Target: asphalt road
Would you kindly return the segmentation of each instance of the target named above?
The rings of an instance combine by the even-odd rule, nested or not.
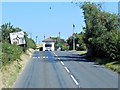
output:
[[[86,60],[81,56],[73,52],[63,51],[57,51],[53,52],[47,51],[36,51],[32,56],[32,57],[27,64],[25,68],[20,75],[16,81],[13,87],[16,88],[118,88],[118,74],[115,73],[110,70],[107,69],[102,66],[97,65],[92,62],[88,62],[88,60]]]

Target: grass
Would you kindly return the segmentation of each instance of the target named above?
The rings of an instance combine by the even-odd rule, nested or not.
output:
[[[87,51],[74,51],[77,53],[81,55],[86,55]]]
[[[107,61],[111,61],[107,59],[109,58],[99,58],[95,57],[91,57],[86,59],[90,60],[89,61],[97,63],[95,64],[103,65],[107,68],[115,72],[120,73],[120,66],[118,61],[110,62],[105,62]],[[87,52],[88,51],[74,51],[76,52],[81,55],[82,55],[86,56]]]
[[[115,72],[120,73],[120,67],[119,63],[114,61],[115,62],[112,62],[105,64],[105,67],[110,69]]]
[[[0,77],[0,81],[2,81],[2,82],[2,86],[0,86],[0,88],[12,88],[13,85],[17,78],[19,74],[22,70],[27,62],[30,58],[31,54],[35,51],[29,50],[31,51],[27,50],[27,52],[21,55],[21,62],[20,60],[16,61],[14,61],[14,62],[7,65],[3,67],[2,68],[1,73],[2,71],[2,80],[1,79]]]
[[[3,87],[5,88],[9,88],[13,85],[13,81],[14,83],[16,79],[18,74],[20,71],[21,67],[17,61],[14,61],[14,62],[10,64],[5,66],[2,70],[2,77]]]
[[[97,64],[102,65],[111,70],[115,72],[120,73],[119,61],[118,63],[118,61],[108,62],[105,61],[111,61],[107,59],[109,58],[99,58],[91,57],[93,58],[88,58],[89,60],[95,62]]]

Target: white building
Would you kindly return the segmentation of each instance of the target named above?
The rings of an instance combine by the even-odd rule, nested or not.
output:
[[[55,45],[54,47],[55,41],[55,39],[54,41],[51,37],[49,38],[48,38],[42,41],[43,43],[43,51],[54,51],[55,49]]]

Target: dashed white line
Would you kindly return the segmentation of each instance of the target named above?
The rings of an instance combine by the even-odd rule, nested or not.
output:
[[[70,75],[72,79],[79,88],[80,88],[80,86],[76,79],[75,79],[73,75]],[[66,67],[64,67],[67,72],[70,73],[70,71],[69,70],[62,61],[60,61],[63,66],[64,66]],[[58,57],[59,61],[61,59],[53,52],[56,57]]]
[[[59,58],[58,58],[59,60],[61,59]]]
[[[64,64],[61,60],[61,64],[64,65]]]
[[[46,58],[44,55],[43,58]]]
[[[70,72],[66,66],[65,68],[68,73],[70,73]]]
[[[31,57],[34,58],[38,58],[36,57]]]
[[[77,86],[78,85],[79,85],[79,84],[75,78],[74,78],[72,74],[71,77]],[[79,86],[79,87],[80,87],[81,86]]]

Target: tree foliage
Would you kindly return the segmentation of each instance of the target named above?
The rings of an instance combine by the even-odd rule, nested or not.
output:
[[[7,64],[11,63],[16,60],[19,60],[20,59],[20,55],[24,52],[22,51],[26,52],[24,51],[27,50],[29,48],[34,48],[34,50],[36,46],[34,41],[33,40],[28,38],[27,35],[27,34],[28,33],[24,32],[25,33],[25,37],[24,35],[26,42],[26,44],[24,45],[18,45],[20,46],[13,44],[11,44],[10,41],[10,34],[9,36],[10,33],[22,31],[23,30],[18,27],[12,27],[14,26],[10,24],[12,23],[6,23],[2,25],[1,26],[1,30],[2,34],[1,35],[2,37],[0,41],[3,41],[1,42],[2,46],[2,54],[1,52],[2,58],[2,62],[3,66]]]
[[[85,38],[84,40],[87,46],[87,48],[92,49],[94,57],[95,56],[111,58],[112,60],[116,60],[120,59],[120,38],[118,38],[118,35],[120,35],[120,31],[118,31],[118,16],[114,14],[111,14],[107,12],[102,12],[99,6],[99,5],[94,4],[94,3],[87,2],[83,4],[81,8],[83,9],[83,11],[86,27],[84,27],[85,31]]]
[[[55,47],[56,51],[60,46],[61,48],[61,50],[68,50],[70,48],[66,45],[66,41],[63,39],[59,37],[51,37],[54,41],[55,39]]]
[[[36,48],[36,44],[35,44],[34,40],[30,39],[32,38],[28,38],[26,39],[27,43],[27,48],[30,48],[35,49]]]
[[[84,33],[80,32],[82,33],[78,33],[78,35],[76,32],[75,37],[75,46],[76,50],[86,50],[87,49],[85,44],[84,41]],[[67,40],[68,46],[69,44],[69,49],[72,50],[73,48],[73,36],[70,36]]]

